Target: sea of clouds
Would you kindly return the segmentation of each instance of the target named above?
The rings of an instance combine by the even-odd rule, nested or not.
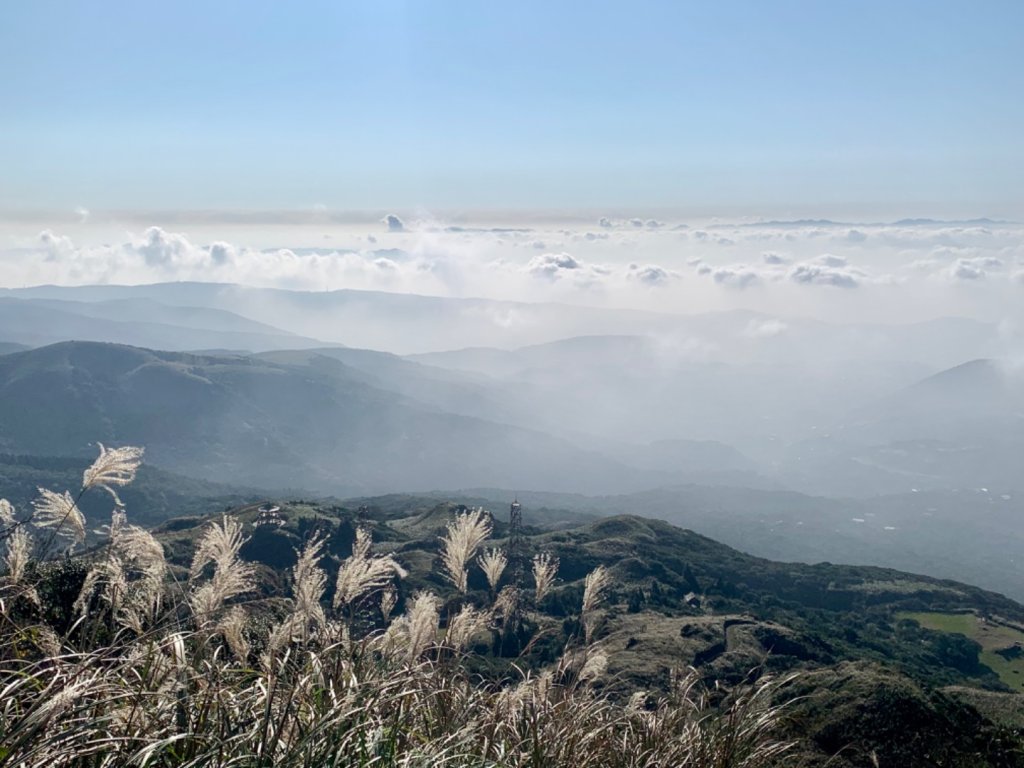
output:
[[[318,215],[295,221],[224,221],[177,216],[169,223],[120,222],[78,211],[75,220],[48,225],[12,221],[0,225],[0,286],[13,288],[41,284],[132,284],[171,281],[208,281],[305,290],[353,289],[527,301],[550,301],[685,313],[737,309],[813,316],[834,320],[916,321],[950,314],[1005,321],[1024,300],[1024,224],[988,220],[950,221],[915,220],[852,223],[822,220],[682,222],[643,216],[599,216],[590,221],[573,217],[493,223],[396,214],[341,221]],[[752,335],[772,333],[772,329],[752,329]]]

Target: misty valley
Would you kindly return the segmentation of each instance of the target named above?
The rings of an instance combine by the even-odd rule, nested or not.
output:
[[[691,528],[759,556],[806,562],[856,562],[954,578],[1024,598],[1019,470],[1024,373],[1000,355],[1000,329],[968,319],[856,328],[739,312],[686,316],[647,313],[633,320],[632,334],[575,336],[522,347],[502,348],[502,327],[491,329],[493,346],[404,354],[342,346],[349,327],[388,328],[397,342],[441,345],[462,341],[456,329],[472,323],[485,303],[341,292],[326,295],[264,291],[228,285],[157,284],[150,287],[10,290],[0,301],[10,353],[0,358],[0,451],[11,456],[88,457],[94,442],[145,445],[152,465],[190,478],[272,494],[288,489],[326,497],[441,491],[491,499],[499,505],[517,492],[533,506],[598,514],[635,513]],[[519,304],[516,310],[557,334],[551,318],[563,313],[571,324],[575,307]],[[228,341],[231,333],[254,348],[192,349],[195,338]],[[291,330],[318,322],[331,332],[325,340],[300,336]],[[773,322],[786,328],[770,337],[751,339],[748,328]],[[36,481],[25,479],[6,495],[28,502]],[[602,313],[587,308],[588,318],[600,326]],[[15,483],[19,472],[6,462],[4,471]],[[621,321],[610,311],[607,326]]]
[[[34,0],[0,3],[0,768],[1024,768],[1024,25],[1021,0],[857,0],[506,2]]]
[[[242,664],[258,652],[264,666],[287,647],[335,659],[337,631],[390,663],[467,652],[464,672],[505,690],[510,665],[530,671],[517,690],[537,706],[530,676],[553,668],[575,708],[593,695],[620,700],[673,695],[674,680],[688,668],[685,728],[759,715],[765,728],[744,735],[757,760],[858,765],[958,755],[970,765],[1006,765],[1004,741],[1024,718],[1024,617],[1020,527],[1021,373],[1002,356],[999,328],[970,319],[848,326],[741,311],[691,315],[374,294],[348,290],[324,294],[167,282],[142,286],[15,289],[0,295],[4,340],[0,356],[0,481],[7,506],[8,599],[14,622],[38,620],[78,644],[86,631],[147,636],[184,611]],[[523,323],[557,337],[562,328],[630,331],[573,335],[514,347],[501,324],[473,330],[477,346],[456,348],[479,317],[513,310]],[[346,346],[366,326],[417,352]],[[105,446],[145,446],[145,463],[124,469]],[[59,563],[41,545],[55,539],[83,554]],[[110,496],[89,484],[90,473],[113,477],[114,519]],[[14,639],[17,657],[31,659],[43,640]],[[733,692],[723,698],[688,687],[713,681]],[[698,749],[665,732],[657,748]],[[203,586],[203,552],[212,547],[213,579]],[[428,678],[417,679],[415,696],[438,696]],[[342,726],[325,710],[314,716],[334,733]],[[185,587],[179,598],[158,583],[169,577]],[[917,735],[907,742],[889,731],[910,724]],[[82,485],[78,497],[39,494]],[[335,735],[317,747],[321,760],[337,745]],[[225,617],[216,626],[195,612],[201,609]],[[699,748],[717,748],[715,738],[702,731]],[[198,647],[189,664],[207,663]]]

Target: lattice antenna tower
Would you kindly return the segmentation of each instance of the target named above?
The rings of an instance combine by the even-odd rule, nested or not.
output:
[[[524,587],[525,565],[525,548],[522,529],[522,509],[517,497],[510,505],[508,553],[508,558],[511,566],[513,582],[516,589],[521,591]]]

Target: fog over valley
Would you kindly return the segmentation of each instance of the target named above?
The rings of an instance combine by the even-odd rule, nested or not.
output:
[[[155,465],[207,481],[336,495],[484,488],[580,494],[568,507],[591,510],[630,509],[676,521],[757,554],[788,559],[870,562],[965,579],[1024,596],[1024,576],[1011,519],[1020,513],[1024,354],[1024,227],[1009,221],[905,219],[885,223],[796,220],[685,221],[677,217],[495,215],[491,221],[408,214],[337,216],[321,209],[255,225],[215,216],[132,230],[138,219],[82,212],[57,226],[33,233],[35,222],[7,221],[0,275],[9,287],[0,292],[1,450],[10,454],[85,456],[94,441],[144,443]],[[185,424],[162,416],[183,409],[197,417]]]
[[[1024,768],[1024,99],[1024,3],[1008,0],[827,3],[798,0],[571,2],[244,1],[35,0],[0,4],[0,768],[229,768]]]

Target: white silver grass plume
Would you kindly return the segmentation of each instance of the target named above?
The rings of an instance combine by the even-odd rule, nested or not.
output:
[[[479,610],[470,605],[466,605],[450,620],[445,634],[444,645],[449,648],[459,651],[465,649],[476,635],[487,629],[490,624],[490,613]]]
[[[132,525],[122,525],[118,529],[114,542],[114,546],[131,565],[132,569],[138,572],[141,577],[153,582],[162,583],[167,569],[163,546],[150,532],[138,526]]]
[[[8,578],[15,584],[20,584],[24,578],[26,569],[31,556],[32,546],[32,537],[24,528],[18,528],[9,537],[6,542],[6,551],[4,555],[4,563]]]
[[[492,528],[490,515],[482,507],[458,514],[454,520],[448,523],[446,533],[442,538],[441,560],[448,578],[462,594],[467,591],[468,573],[466,567],[484,541],[490,536]]]
[[[357,530],[353,550],[353,554],[342,563],[338,572],[333,607],[350,606],[373,593],[389,587],[395,577],[403,578],[408,574],[395,559],[389,556],[374,556],[370,555],[371,538],[368,530],[361,527]]]
[[[532,563],[532,568],[535,584],[535,601],[539,603],[550,591],[556,577],[559,565],[559,559],[547,553],[542,553],[534,556]]]
[[[7,528],[15,525],[15,511],[13,505],[6,499],[0,499],[0,528]]]
[[[242,526],[238,521],[225,515],[220,524],[212,523],[207,529],[194,556],[190,571],[190,578],[195,581],[209,562],[215,563],[213,577],[193,592],[189,602],[201,626],[211,620],[213,615],[231,598],[252,590],[255,585],[255,567],[239,558],[239,552],[245,540],[242,536]]]
[[[32,503],[34,511],[33,521],[37,526],[51,528],[59,535],[69,536],[79,543],[85,542],[86,534],[86,520],[68,491],[62,494],[40,487],[38,491],[39,495]]]
[[[243,633],[248,623],[248,617],[245,610],[240,606],[234,606],[224,616],[217,627],[232,653],[239,662],[244,664],[248,658],[250,650],[250,644]]]
[[[484,573],[492,592],[496,594],[499,586],[502,575],[507,566],[507,557],[501,549],[492,548],[486,550],[478,557],[478,563]]]
[[[605,673],[607,669],[609,660],[607,655],[604,651],[591,649],[586,655],[586,658],[579,672],[578,679],[583,682],[591,683]]]
[[[322,555],[324,540],[314,535],[299,554],[297,562],[293,569],[294,613],[304,622],[314,628],[323,628],[327,622],[321,602],[326,589],[327,579],[325,572],[318,565]]]
[[[383,650],[389,654],[397,652],[404,657],[407,662],[414,662],[429,648],[436,644],[439,622],[440,599],[431,592],[418,592],[411,599],[406,613],[398,618],[390,625],[380,641]]]
[[[298,629],[294,620],[294,615],[289,615],[285,620],[271,627],[265,645],[264,650],[260,658],[264,669],[269,671],[276,667],[274,663],[280,652],[288,647],[298,633]]]
[[[610,584],[610,575],[605,566],[601,565],[596,568],[587,575],[585,579],[583,602],[582,603],[582,612],[586,614],[596,609],[602,600],[607,589]]]
[[[305,642],[310,638],[311,633],[326,627],[327,621],[321,602],[326,588],[326,574],[318,565],[322,552],[323,540],[315,535],[298,554],[297,562],[293,569],[293,586],[292,611],[281,624],[271,631],[268,641],[267,651],[270,656],[293,641],[298,640]]]
[[[3,559],[3,565],[7,575],[7,580],[11,586],[19,587],[22,594],[33,603],[40,605],[39,595],[34,586],[25,583],[25,577],[28,564],[30,560],[33,546],[32,537],[24,527],[18,527],[6,538],[6,548]]]
[[[0,534],[7,534],[7,545],[3,560],[8,579],[15,584],[19,583],[25,575],[25,570],[32,552],[32,538],[24,527],[18,526],[14,516],[14,506],[5,499],[0,499]]]
[[[111,548],[123,564],[125,576],[130,585],[126,599],[122,603],[120,612],[116,617],[121,624],[130,628],[139,634],[143,634],[146,623],[155,618],[161,603],[167,570],[163,547],[149,532],[139,527],[121,522],[116,526]]]
[[[100,454],[90,467],[83,474],[83,490],[100,487],[108,491],[119,504],[120,500],[113,487],[123,487],[133,482],[142,460],[144,448],[128,446],[108,450],[102,443],[98,443]]]
[[[585,642],[590,645],[594,632],[595,626],[595,618],[593,613],[603,600],[606,591],[610,583],[610,575],[606,568],[602,565],[590,572],[585,579],[581,616],[584,630]]]
[[[521,593],[519,589],[511,585],[505,587],[500,591],[495,599],[493,610],[495,615],[502,618],[503,623],[507,623],[511,618],[515,612],[521,600]]]
[[[194,554],[190,569],[190,579],[195,579],[200,575],[207,564],[213,562],[216,567],[228,566],[237,559],[240,550],[245,541],[242,534],[243,526],[237,519],[224,515],[220,524],[212,523],[206,529]]]
[[[393,588],[389,588],[381,595],[380,608],[384,622],[389,621],[392,612],[398,600],[397,591]]]
[[[405,617],[408,634],[407,659],[412,660],[419,658],[427,648],[435,643],[438,630],[439,618],[440,600],[435,594],[428,592],[421,592],[414,596],[412,604]]]
[[[75,612],[82,616],[89,612],[91,601],[99,586],[99,596],[103,603],[107,605],[111,613],[116,617],[121,615],[125,599],[128,593],[128,582],[123,563],[117,553],[112,554],[92,567],[87,574],[74,605]]]

